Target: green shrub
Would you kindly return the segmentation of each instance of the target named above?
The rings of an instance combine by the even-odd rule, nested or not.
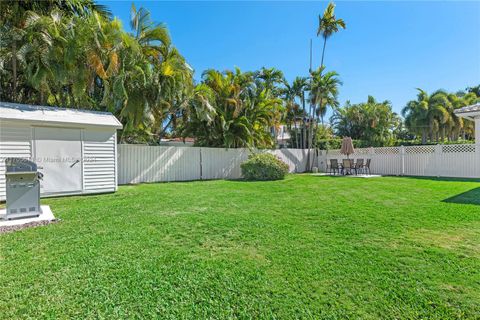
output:
[[[242,173],[243,177],[247,180],[278,180],[283,179],[289,170],[288,165],[273,155],[268,153],[262,153],[249,156],[248,160],[241,164]]]

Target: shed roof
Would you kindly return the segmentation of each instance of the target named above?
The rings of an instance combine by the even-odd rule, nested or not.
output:
[[[97,126],[112,127],[117,129],[121,129],[122,125],[114,115],[108,112],[102,112],[86,110],[72,109],[22,104],[4,102],[0,102],[0,120],[20,120],[36,122],[63,124],[78,124],[92,126]]]
[[[472,119],[478,117],[480,117],[480,103],[479,103],[472,105],[457,109],[453,112],[457,115],[461,117]]]

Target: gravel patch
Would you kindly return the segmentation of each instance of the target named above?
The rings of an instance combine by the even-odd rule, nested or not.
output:
[[[4,226],[0,227],[0,234],[8,233],[17,231],[28,228],[37,227],[46,225],[59,222],[61,220],[57,219],[54,219],[56,220],[46,221],[39,221],[26,223],[21,225],[9,226]]]

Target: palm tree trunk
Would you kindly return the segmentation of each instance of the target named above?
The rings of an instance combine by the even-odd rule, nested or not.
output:
[[[298,135],[297,123],[295,119],[295,118],[294,116],[294,120],[295,136],[295,148],[297,148],[298,150],[299,146]]]
[[[12,95],[13,93],[12,100],[13,102],[17,102],[17,70],[16,51],[16,43],[17,42],[13,41],[12,48],[12,71],[13,78],[12,80],[13,86]]]
[[[327,37],[324,37],[324,41],[323,45],[320,68],[320,79],[322,75],[322,69],[324,60]],[[310,147],[313,147],[313,140],[314,142],[313,135],[313,124],[310,124],[310,131],[309,138],[310,144],[309,151],[310,151]],[[313,159],[310,159],[310,152],[309,153],[308,162],[308,166],[310,172],[313,168]],[[315,118],[316,105],[313,105],[312,112],[311,121]],[[319,108],[321,108],[323,101],[323,95],[322,97],[321,95],[320,100]],[[315,121],[315,128],[317,128],[317,121]],[[322,125],[323,123],[323,115],[322,117]]]
[[[325,36],[324,38],[324,42],[322,51],[321,64],[320,66],[323,67],[324,58],[326,45],[327,38]]]
[[[305,149],[306,149],[306,124],[305,120],[306,110],[304,93],[303,91],[302,96],[302,103],[304,114],[302,118],[303,127],[302,130],[302,148]]]

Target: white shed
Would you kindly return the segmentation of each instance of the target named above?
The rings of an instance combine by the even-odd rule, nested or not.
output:
[[[44,176],[41,182],[41,195],[45,196],[113,192],[117,190],[117,163],[116,130],[122,128],[121,124],[111,113],[28,105],[0,102],[0,201],[5,199],[5,158],[16,157],[31,159],[36,162]]]

